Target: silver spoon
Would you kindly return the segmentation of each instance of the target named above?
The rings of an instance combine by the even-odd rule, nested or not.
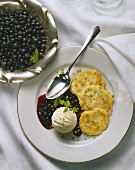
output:
[[[73,63],[72,63],[66,72],[67,73],[57,75],[49,85],[46,92],[46,97],[49,99],[53,99],[58,97],[64,93],[69,87],[71,82],[69,75],[71,69],[77,60],[84,51],[89,44],[93,41],[95,37],[99,34],[100,30],[99,26],[93,26],[90,31],[89,35],[81,49]]]

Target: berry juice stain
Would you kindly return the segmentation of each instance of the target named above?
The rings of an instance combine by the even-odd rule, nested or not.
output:
[[[55,110],[61,107],[63,107],[63,105],[59,103],[55,108],[54,105],[54,100],[56,99],[47,99],[45,94],[40,96],[39,96],[37,104],[37,114],[40,122],[43,126],[45,128],[49,130],[54,128],[52,126],[52,121],[51,119],[53,114]],[[71,108],[75,108],[74,107],[78,108],[76,113],[77,119],[77,123],[76,127],[72,131],[74,135],[78,137],[81,136],[82,132],[79,126],[79,119],[82,112],[79,102],[79,101],[76,95],[72,93],[68,90],[59,98],[62,100],[66,101],[67,99],[69,100],[71,104]]]

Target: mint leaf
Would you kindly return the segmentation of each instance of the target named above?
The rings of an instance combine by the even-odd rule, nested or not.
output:
[[[69,100],[68,101],[64,101],[65,108],[66,107],[70,107],[70,103],[71,104]]]
[[[67,112],[68,110],[67,106],[64,110],[64,112]]]
[[[74,107],[73,110],[74,113],[78,111],[76,107]]]
[[[60,100],[60,104],[63,105],[64,104],[64,100]]]
[[[74,109],[70,108],[69,107],[69,111],[72,111]]]
[[[37,47],[33,55],[30,59],[30,62],[35,63],[38,61],[39,55],[39,54]]]
[[[57,107],[59,103],[59,98],[56,98],[54,101],[54,107]]]

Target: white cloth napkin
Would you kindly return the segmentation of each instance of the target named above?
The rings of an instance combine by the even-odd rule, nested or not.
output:
[[[116,68],[126,85],[131,97],[135,103],[135,33],[130,33],[132,34],[125,34],[113,36],[108,38],[100,39],[97,42],[97,43],[108,55],[115,66]]]

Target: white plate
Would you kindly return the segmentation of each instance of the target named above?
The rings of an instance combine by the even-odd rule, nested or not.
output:
[[[80,47],[66,47],[58,49],[55,60],[42,74],[31,80],[29,80],[21,84],[18,96],[18,111],[20,122],[24,132],[29,139],[35,147],[45,154],[51,157],[61,161],[72,162],[82,162],[92,160],[100,157],[106,154],[116,147],[122,139],[128,129],[131,122],[133,111],[133,103],[124,84],[114,66],[108,57],[104,54],[98,51],[88,48],[85,52],[81,57],[73,68],[71,74],[72,77],[74,71],[79,69],[94,68],[99,70],[103,75],[106,81],[108,90],[115,94],[115,102],[113,106],[113,110],[112,114],[109,119],[109,124],[107,129],[99,136],[94,139],[92,137],[83,135],[79,138],[72,138],[73,135],[69,134],[63,138],[59,137],[55,130],[46,130],[41,124],[38,119],[36,111],[37,101],[39,96],[45,93],[46,89],[45,90],[46,86],[54,76],[64,68],[65,71],[72,62],[80,49]]]

